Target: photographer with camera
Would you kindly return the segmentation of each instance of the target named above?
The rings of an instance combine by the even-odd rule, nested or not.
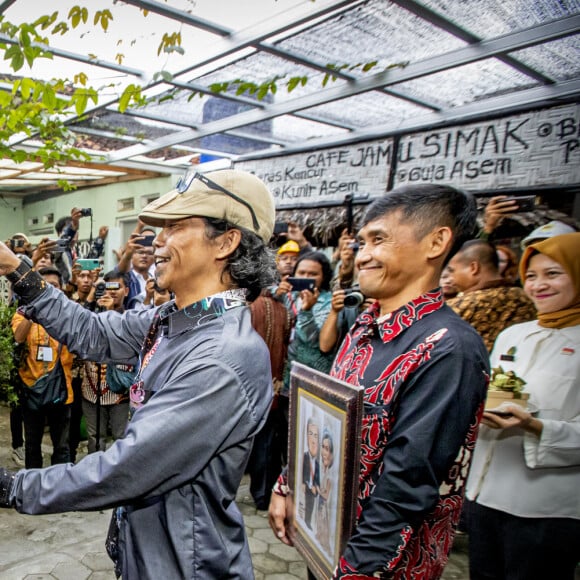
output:
[[[142,308],[145,309],[153,308],[161,305],[167,302],[173,298],[172,293],[167,289],[160,288],[157,284],[155,278],[152,277],[147,280],[146,284],[145,297],[143,301]]]
[[[10,239],[5,242],[7,246],[11,249],[14,254],[19,255],[25,255],[29,257],[32,255],[32,246],[27,236],[22,233],[14,233]]]
[[[78,232],[81,217],[93,216],[91,208],[79,208],[73,207],[70,216],[61,217],[55,224],[55,231],[59,240],[54,240],[55,244],[53,251],[55,254],[54,264],[59,271],[63,281],[63,288],[69,284],[72,276],[72,266],[76,256],[75,246],[78,236]]]
[[[351,327],[360,313],[370,306],[375,300],[365,296],[357,285],[351,288],[340,288],[332,292],[331,309],[320,331],[319,340],[319,348],[321,352],[329,354],[334,354]]]
[[[146,281],[155,275],[153,242],[156,235],[155,229],[138,219],[136,227],[131,234],[115,270],[121,274],[128,273],[129,277],[129,291],[125,303],[126,310],[142,308],[146,293]]]
[[[70,299],[91,311],[95,311],[98,307],[96,299],[96,283],[100,276],[101,268],[88,269],[89,265],[81,260],[76,260],[73,265],[71,279],[65,290]],[[74,397],[71,406],[69,437],[70,457],[71,462],[76,462],[77,451],[81,438],[81,423],[83,414],[82,403],[82,385],[85,374],[85,361],[75,354],[72,369],[72,385]]]
[[[83,361],[84,369],[81,391],[82,399],[82,411],[86,421],[88,440],[88,453],[106,449],[107,435],[109,428],[114,441],[123,437],[129,417],[129,401],[128,390],[135,376],[135,365],[109,363],[104,365],[91,361]],[[124,312],[123,302],[128,293],[128,275],[119,274],[113,270],[95,283],[95,298],[98,312],[112,311]]]
[[[287,395],[289,390],[290,370],[292,361],[296,361],[322,372],[328,372],[332,363],[333,356],[321,352],[318,345],[320,331],[331,309],[331,301],[332,295],[330,288],[332,273],[330,262],[324,253],[317,251],[313,251],[300,256],[296,265],[293,277],[285,281],[294,287],[289,295],[282,297],[288,310],[296,313],[296,322],[292,332],[288,349],[288,357],[284,375],[284,383],[282,394]]]

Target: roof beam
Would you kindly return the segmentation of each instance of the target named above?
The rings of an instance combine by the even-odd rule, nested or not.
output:
[[[278,116],[291,113],[387,86],[409,81],[414,79],[478,61],[577,33],[580,26],[580,16],[573,16],[467,46],[447,53],[428,58],[409,65],[403,69],[389,70],[337,87],[328,88],[278,104],[268,105],[261,111],[248,111],[206,124],[199,130],[182,131],[162,138],[157,141],[158,148],[176,144],[180,142],[234,129]],[[140,144],[111,154],[110,159],[115,161],[136,155],[148,153],[151,149]]]
[[[390,0],[394,3],[414,14],[420,18],[470,44],[474,44],[482,41],[482,38],[457,25],[448,19],[436,12],[414,0]],[[554,80],[514,58],[508,55],[498,55],[498,59],[525,75],[530,77],[544,84],[552,84]]]
[[[17,1],[15,0],[5,0],[2,2],[0,2],[0,14],[2,14],[11,6]]]
[[[282,13],[274,15],[265,22],[260,23],[246,30],[233,34],[227,29],[211,23],[217,29],[215,33],[226,37],[208,47],[199,47],[199,51],[196,51],[197,59],[193,56],[191,65],[178,74],[181,75],[245,48],[254,46],[269,37],[281,34],[289,30],[310,22],[314,19],[322,17],[343,9],[352,9],[354,5],[361,4],[363,0],[318,0],[312,4],[304,3]],[[145,8],[150,11],[162,14],[168,6],[152,0],[124,0],[129,4]],[[176,10],[171,18],[185,23],[192,16],[183,11]]]
[[[142,78],[145,76],[145,72],[141,70],[123,66],[107,61],[102,60],[97,58],[93,59],[87,56],[60,49],[45,44],[34,42],[30,42],[31,46],[52,54],[59,57],[91,65],[124,73],[125,74]],[[18,40],[12,38],[5,34],[0,34],[0,41],[9,44],[18,44]]]
[[[214,60],[256,43],[261,39],[282,34],[288,30],[308,23],[315,19],[344,8],[345,9],[361,4],[364,0],[318,0],[314,5],[303,4],[285,12],[269,18],[267,22],[259,27],[253,27],[248,31],[243,31],[208,47],[206,54],[198,61],[174,75],[174,77],[178,77]],[[145,8],[152,11],[154,7],[165,10],[166,5],[148,0],[146,5],[140,0],[130,0],[125,3]],[[113,99],[89,107],[84,111],[83,116],[110,107],[119,101],[117,99]],[[15,135],[10,140],[10,145],[14,146],[27,140],[31,136],[25,135]],[[151,89],[164,83],[164,80],[156,80],[143,87],[143,91]],[[72,53],[68,53],[72,59],[82,61],[85,56]],[[67,119],[67,124],[71,124],[78,120],[78,116],[72,116]],[[173,18],[190,16],[185,12],[179,11]],[[196,53],[203,53],[205,47],[201,46]],[[51,47],[46,47],[47,51],[57,54]],[[100,61],[91,61],[90,63],[99,65]],[[139,71],[139,75],[143,75],[143,71]]]
[[[373,126],[372,128],[353,132],[343,137],[322,138],[309,140],[287,148],[283,151],[283,155],[310,150],[343,145],[354,142],[435,129],[437,127],[455,125],[460,123],[473,122],[483,118],[491,118],[497,114],[514,113],[529,109],[540,104],[552,104],[556,101],[565,101],[572,98],[580,93],[580,80],[565,81],[557,85],[546,85],[492,98],[485,101],[485,109],[481,108],[484,103],[480,101],[452,109],[442,113],[431,113],[424,116],[411,118],[398,125],[395,130],[391,124]],[[252,154],[240,155],[237,160],[254,159],[271,156],[281,152],[274,150]]]

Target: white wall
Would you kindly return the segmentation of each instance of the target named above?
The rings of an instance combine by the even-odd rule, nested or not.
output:
[[[34,243],[44,236],[55,237],[54,225],[60,217],[68,215],[73,207],[91,208],[93,212],[93,236],[97,237],[99,226],[120,227],[124,232],[123,221],[134,223],[139,213],[146,203],[146,198],[162,195],[173,188],[176,178],[171,176],[134,181],[76,190],[45,199],[23,203],[17,198],[0,198],[0,239],[5,240],[16,232],[24,232]],[[79,239],[84,240],[89,238],[90,230],[90,218],[81,218]],[[119,209],[119,200],[133,200],[133,209]],[[48,214],[53,214],[52,222],[46,223]],[[31,220],[38,220],[36,225],[31,225]]]

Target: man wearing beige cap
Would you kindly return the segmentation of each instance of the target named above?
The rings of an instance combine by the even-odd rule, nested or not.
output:
[[[154,243],[158,286],[174,291],[175,299],[154,310],[92,313],[48,288],[37,274],[21,264],[5,246],[0,244],[0,274],[6,275],[27,306],[25,312],[84,359],[110,363],[139,364],[139,371],[130,392],[132,415],[125,436],[104,452],[90,454],[77,464],[60,465],[40,470],[23,470],[15,473],[0,469],[0,505],[31,514],[116,507],[106,546],[122,578],[143,580],[165,578],[253,578],[252,566],[242,518],[234,500],[254,437],[263,424],[270,405],[272,387],[269,357],[265,344],[252,327],[247,302],[275,279],[275,263],[267,247],[274,226],[274,205],[272,195],[258,178],[240,171],[226,170],[205,175],[189,172],[175,189],[146,207],[140,216],[145,223],[162,228]]]

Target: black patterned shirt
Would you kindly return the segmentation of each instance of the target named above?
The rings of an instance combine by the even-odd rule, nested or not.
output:
[[[375,304],[360,316],[342,344],[331,372],[332,376],[365,388],[356,528],[334,574],[334,578],[412,578],[430,580],[439,578],[446,563],[460,514],[464,488],[485,397],[489,371],[488,355],[481,338],[444,303],[441,292],[437,290],[423,295],[388,315],[379,319],[379,304]]]

